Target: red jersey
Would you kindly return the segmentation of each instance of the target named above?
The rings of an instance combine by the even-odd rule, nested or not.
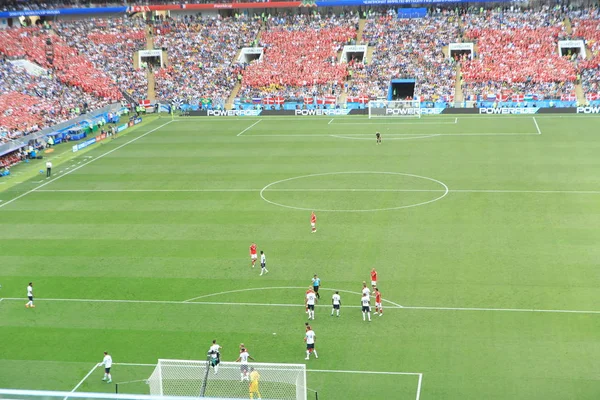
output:
[[[316,216],[313,212],[311,215],[311,223],[316,223]]]
[[[250,246],[250,252],[251,256],[253,254],[257,254],[257,248],[255,244],[254,244]]]
[[[378,290],[375,294],[375,299],[376,303],[381,303],[381,294]]]
[[[373,281],[377,281],[377,272],[375,271],[371,271],[371,280]]]

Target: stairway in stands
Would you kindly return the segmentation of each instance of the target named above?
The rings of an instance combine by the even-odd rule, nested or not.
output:
[[[149,67],[146,72],[147,76],[148,85],[147,92],[147,99],[152,101],[156,100],[156,89],[155,91],[156,86],[155,75],[153,71]],[[146,29],[146,50],[154,50],[154,37],[152,29]]]
[[[577,81],[575,84],[575,92],[578,104],[586,104],[587,101],[585,95],[581,82]],[[567,15],[563,21],[563,25],[567,34],[572,36],[573,32],[572,24],[570,19]],[[586,44],[586,57],[589,58],[591,57],[591,51]]]
[[[464,94],[462,90],[461,70],[461,66],[460,63],[456,63],[456,69],[455,88],[454,101],[455,107],[462,107],[464,100]]]
[[[238,95],[238,94],[241,89],[241,83],[239,80],[234,86],[225,104],[225,109],[229,110],[234,108],[234,102]],[[254,40],[254,43],[256,43],[256,46],[260,46],[260,40],[263,32],[265,28],[264,21],[262,21],[261,26],[258,31]],[[241,54],[241,49],[239,49],[234,59],[234,64]]]

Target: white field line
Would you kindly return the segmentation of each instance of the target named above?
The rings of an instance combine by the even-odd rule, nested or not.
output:
[[[537,121],[535,116],[534,115],[533,120],[537,130],[538,134],[541,135],[542,133],[540,129]]]
[[[514,132],[504,133],[487,133],[483,132],[473,133],[424,133],[421,135],[440,136],[440,137],[447,136],[517,136],[536,136],[539,134],[537,132],[533,133],[518,133]],[[314,137],[316,138],[321,137],[336,137],[335,135],[329,134],[254,134],[247,137]],[[389,133],[385,136],[396,135],[405,135],[414,136],[419,135],[414,133],[396,134],[389,134]],[[344,136],[359,135],[365,135],[363,134],[344,134]]]
[[[237,136],[241,136],[242,134],[250,129],[262,121],[260,118],[259,120],[254,123],[240,132],[240,133],[237,134]]]
[[[413,121],[408,122],[400,121],[392,121],[388,122],[380,121],[373,121],[371,122],[335,122],[334,125],[344,125],[348,124],[355,125],[439,125],[452,124],[456,124],[456,121],[445,121],[441,122],[431,121],[425,121],[421,122]]]
[[[94,366],[84,377],[71,391],[71,393],[76,392],[77,390],[86,380],[86,379],[102,364],[98,363],[94,365]],[[69,398],[69,396],[64,397],[64,400],[65,400]]]
[[[286,304],[264,303],[226,302],[166,301],[160,300],[128,300],[106,299],[68,299],[46,298],[39,298],[35,301],[63,302],[104,303],[158,304],[203,305],[252,306],[275,307],[304,307],[304,304]],[[437,311],[460,311],[483,312],[509,312],[532,313],[569,314],[600,315],[600,310],[576,310],[554,309],[518,308],[494,308],[472,307],[449,307],[427,306],[389,306],[385,309]],[[4,298],[4,301],[23,301],[23,298]],[[344,308],[360,308],[360,306],[344,306]],[[322,304],[318,307],[332,307],[328,304]]]
[[[42,189],[36,191],[42,193],[58,193],[62,192],[69,193],[92,193],[96,192],[117,193],[134,193],[138,192],[143,193],[151,192],[162,193],[192,193],[215,192],[260,192],[262,189],[238,189],[225,188],[221,189]],[[449,189],[448,193],[483,193],[516,194],[600,194],[600,190],[596,191],[590,190],[514,190],[492,189]],[[313,188],[299,189],[269,189],[264,192],[445,192],[444,189],[353,189],[328,188],[318,189]]]
[[[132,143],[165,126],[171,123],[173,121],[168,121],[170,122],[165,123],[117,147],[104,153],[99,156],[76,167],[62,175],[50,180],[49,181],[38,186],[0,205],[0,209],[1,208],[41,188],[62,178],[79,169],[120,149]]]
[[[328,123],[328,125],[332,123],[334,121],[333,117]]]
[[[458,117],[456,117],[455,120],[455,124],[458,124]]]
[[[420,396],[422,385],[422,381],[423,375],[424,374],[420,373],[419,374],[417,389],[416,400],[420,400]]]
[[[196,124],[198,120],[205,122],[213,122],[217,121],[226,122],[239,122],[243,121],[248,122],[254,121],[260,119],[265,122],[280,120],[291,120],[295,121],[310,120],[326,120],[331,116],[258,116],[236,117],[216,117],[212,118],[200,117],[188,117],[184,120],[175,120],[171,122],[179,122],[192,121]],[[460,119],[480,119],[484,120],[511,119],[521,119],[526,120],[532,115],[475,115],[461,114]],[[571,119],[594,118],[600,120],[600,116],[596,115],[570,114],[557,115],[555,114],[539,114],[535,117],[541,119]],[[352,116],[336,116],[335,120],[341,122],[335,122],[335,124],[345,121],[354,121],[367,120],[367,115],[356,115]],[[454,120],[457,118],[452,115],[428,115],[421,118],[423,120],[429,120],[428,122],[435,120]]]
[[[428,135],[426,134],[416,134],[414,135],[407,135],[404,137],[390,137],[392,138],[386,136],[386,140],[414,140],[423,139],[427,138],[441,136],[437,134]],[[331,137],[354,140],[374,140],[371,138],[340,135],[328,135]]]
[[[208,294],[189,299],[183,302],[195,302],[195,300],[221,295],[235,293],[253,291],[261,290],[262,291],[266,290],[285,289],[304,289],[307,287],[294,287],[289,286],[285,287],[267,287],[249,288],[233,290],[222,292]],[[359,296],[363,294],[360,292],[346,290],[334,288],[328,288],[322,287],[321,290],[326,291],[338,291],[344,293],[353,294]],[[391,304],[398,308],[402,308],[402,306],[396,303],[386,299],[382,299],[382,300]]]

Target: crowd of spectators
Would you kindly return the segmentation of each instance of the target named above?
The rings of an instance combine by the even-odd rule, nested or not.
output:
[[[19,66],[15,66],[7,61],[0,61],[0,143],[8,141],[67,120],[74,117],[77,109],[82,110],[98,108],[107,104],[104,100],[99,99],[88,93],[83,92],[80,88],[64,84],[50,74],[32,75]]]
[[[240,97],[282,96],[286,98],[299,98],[313,96],[336,96],[340,94],[347,76],[347,64],[339,64],[338,53],[346,44],[355,44],[359,15],[339,16],[314,13],[310,15],[272,16],[266,20],[266,30],[262,33],[259,45],[264,48],[262,60],[254,61],[243,70],[243,84]]]
[[[566,37],[562,13],[546,7],[539,11],[487,11],[476,14],[468,14],[464,16],[465,34],[466,39],[477,43],[477,52],[476,57],[463,63],[461,70],[463,78],[463,92],[467,97],[497,95],[500,90],[503,95],[515,93],[536,95],[540,99],[559,99],[570,96],[573,91],[576,78],[576,68],[569,58],[559,56],[557,50],[557,41]]]
[[[156,72],[156,94],[158,100],[169,101],[176,99],[191,101],[210,100],[213,105],[223,105],[237,82],[241,67],[234,62],[234,58],[241,47],[250,46],[260,28],[260,22],[255,19],[242,15],[237,18],[214,17],[177,19],[164,21],[162,28],[158,30],[155,42],[156,46],[168,50],[169,66]]]
[[[146,98],[148,85],[146,71],[142,68],[135,69],[132,59],[135,52],[144,48],[146,42],[145,29],[145,21],[140,18],[116,18],[114,19],[92,19],[56,22],[53,26],[58,35],[63,38],[68,45],[79,53],[84,55],[96,68],[104,72],[111,81],[115,83],[118,89],[126,92],[136,99]]]
[[[359,94],[374,96],[387,96],[390,79],[401,78],[412,78],[416,79],[414,95],[422,101],[443,101],[454,96],[456,71],[453,62],[444,56],[443,49],[448,43],[460,41],[458,17],[453,11],[446,11],[418,19],[396,19],[392,14],[380,15],[372,15],[366,23],[362,39],[375,48],[373,58],[355,68],[351,85],[349,89],[352,95]]]
[[[119,90],[105,72],[97,69],[87,57],[68,45],[60,36],[52,35],[43,28],[31,27],[0,30],[0,52],[11,58],[26,58],[45,68],[52,68],[54,75],[65,84],[79,87],[84,91],[92,94],[97,97],[109,100],[117,100],[122,97]],[[51,61],[47,56],[46,47],[48,39],[52,42],[53,56]]]
[[[573,38],[584,40],[590,56],[586,60],[579,63],[580,76],[581,82],[584,92],[589,100],[600,100],[600,9],[597,8],[593,9],[578,11],[572,11],[570,15],[573,31]]]
[[[3,0],[0,6],[0,11],[31,10],[41,10],[61,8],[78,8],[101,7],[114,7],[135,5],[139,6],[152,5],[175,4],[217,3],[250,2],[256,2],[283,1],[285,0],[192,0],[140,0],[135,2],[124,0]]]

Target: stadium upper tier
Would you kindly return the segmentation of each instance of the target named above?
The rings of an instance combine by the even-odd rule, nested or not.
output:
[[[222,107],[240,82],[238,97],[259,99],[276,95],[278,104],[286,100],[311,97],[326,98],[325,104],[388,96],[392,78],[415,79],[415,97],[428,102],[453,102],[458,87],[467,99],[482,100],[521,101],[525,98],[575,100],[575,85],[579,74],[583,90],[591,101],[598,99],[600,51],[600,18],[597,10],[570,13],[573,33],[564,24],[565,14],[546,9],[541,11],[490,11],[456,14],[451,11],[434,12],[421,19],[398,19],[394,13],[373,13],[360,25],[357,12],[338,15],[313,13],[255,18],[244,15],[235,18],[213,17],[159,20],[154,23],[154,46],[165,49],[168,61],[165,67],[154,71],[156,99],[162,101],[205,102]],[[53,22],[51,30],[29,27],[0,30],[0,54],[9,59],[26,59],[48,70],[43,76],[33,76],[5,62],[0,65],[0,104],[5,111],[0,120],[0,136],[2,140],[61,121],[69,117],[71,109],[97,108],[109,102],[121,100],[124,91],[136,99],[145,99],[148,92],[148,70],[134,68],[133,53],[146,47],[146,22],[140,18],[117,17]],[[557,40],[585,38],[588,57],[559,57],[557,49]],[[447,57],[447,44],[457,42],[473,42],[474,57],[454,60]],[[364,59],[343,63],[339,61],[344,44],[368,44]],[[254,43],[265,49],[262,60],[244,64],[235,60],[239,50]],[[52,42],[54,63],[49,62],[45,46],[48,39]],[[456,82],[457,72],[462,74],[462,81]]]

